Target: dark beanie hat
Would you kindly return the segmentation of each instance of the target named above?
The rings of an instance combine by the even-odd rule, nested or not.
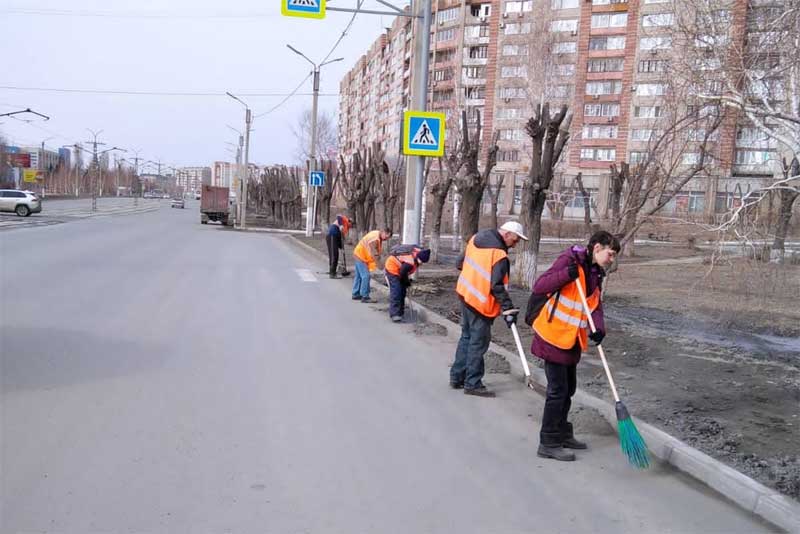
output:
[[[425,249],[421,249],[417,255],[417,259],[421,262],[423,263],[427,263],[429,261],[431,252],[430,249],[426,248]]]

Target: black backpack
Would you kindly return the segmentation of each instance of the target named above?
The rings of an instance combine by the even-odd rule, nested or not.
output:
[[[554,294],[540,294],[532,293],[529,298],[526,311],[525,320],[527,325],[532,326],[534,322],[547,302]],[[548,322],[552,320],[556,308],[555,305],[548,319]],[[560,296],[560,288],[555,294],[557,303]]]

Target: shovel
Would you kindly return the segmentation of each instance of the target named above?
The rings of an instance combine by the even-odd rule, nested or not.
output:
[[[342,264],[343,262],[342,268],[340,273],[342,277],[346,277],[350,275],[351,274],[349,270],[347,268],[346,259],[346,255],[344,249],[344,248],[341,249],[342,253]]]
[[[534,389],[528,364],[522,345],[516,325],[512,323],[511,328],[522,364],[525,376],[526,382],[526,386],[530,388],[530,389]]]

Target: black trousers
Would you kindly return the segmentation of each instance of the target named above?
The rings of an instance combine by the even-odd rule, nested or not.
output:
[[[329,258],[329,275],[335,275],[337,270],[339,258],[339,250],[341,247],[341,237],[338,236],[326,235],[326,242]]]
[[[572,432],[571,426],[568,422],[568,416],[571,405],[571,400],[576,390],[576,365],[567,365],[545,361],[545,372],[547,380],[547,390],[540,434],[540,440],[543,445],[559,445],[565,437],[571,436]]]

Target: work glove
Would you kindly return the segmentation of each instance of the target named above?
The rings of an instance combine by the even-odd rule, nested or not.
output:
[[[572,280],[576,280],[579,276],[578,265],[575,263],[570,263],[568,269],[568,275],[571,281]]]
[[[600,345],[605,336],[604,332],[599,331],[595,331],[595,332],[590,333],[588,337],[597,345]]]
[[[406,288],[410,287],[412,285],[412,281],[410,278],[406,277],[400,280],[402,286]]]
[[[517,322],[517,317],[519,313],[519,309],[510,309],[503,312],[502,311],[503,319],[505,322],[507,327],[509,328]]]

